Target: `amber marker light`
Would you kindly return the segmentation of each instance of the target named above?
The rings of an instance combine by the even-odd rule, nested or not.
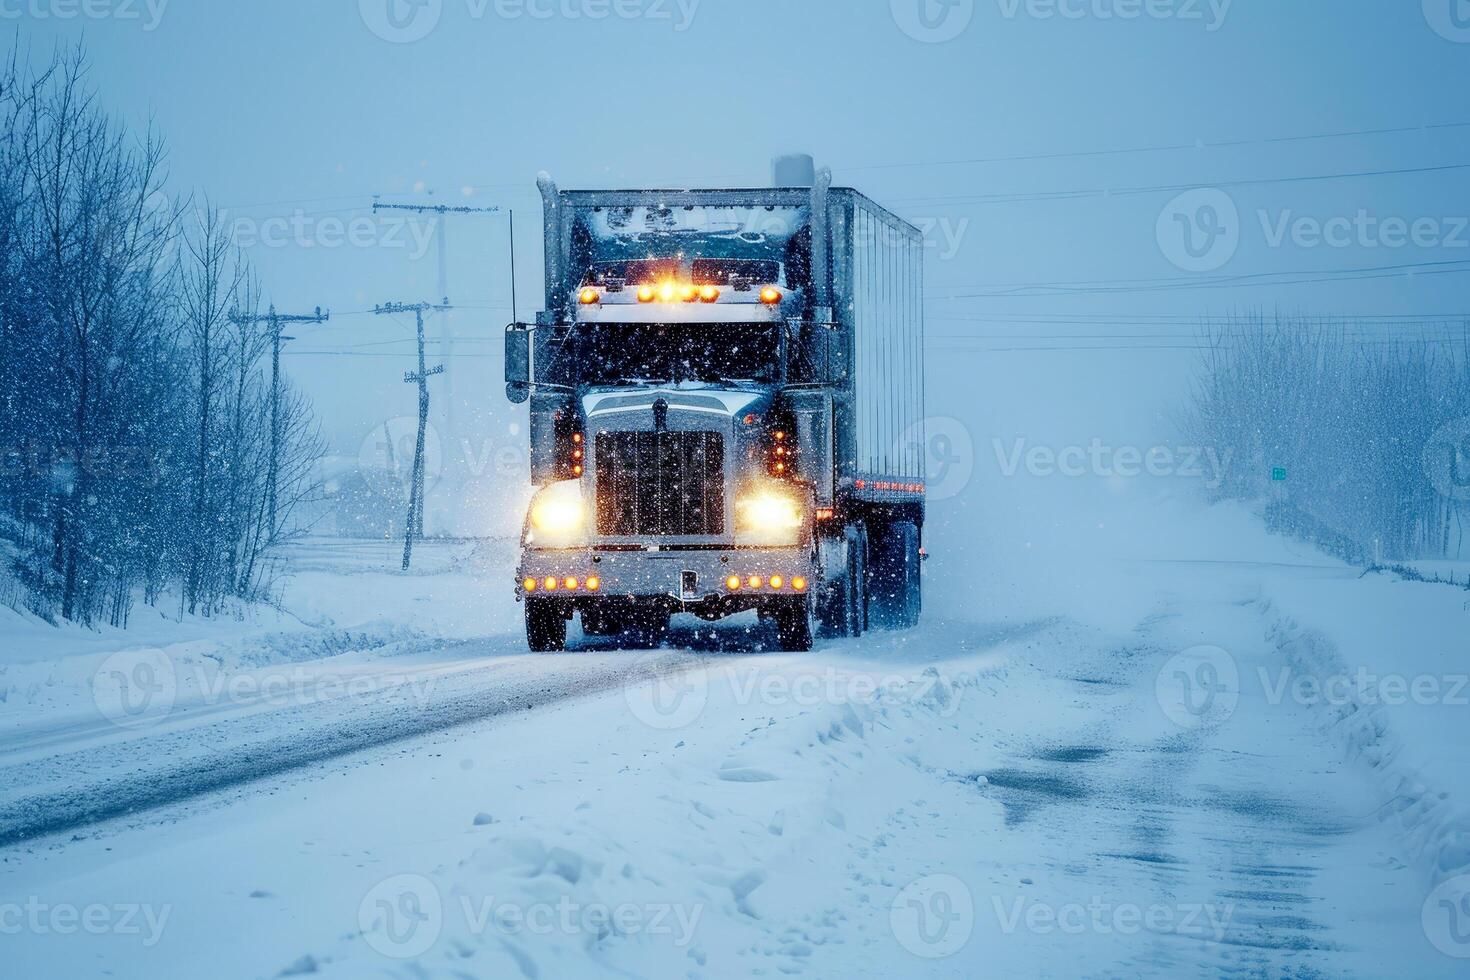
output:
[[[650,303],[654,301],[657,294],[655,288],[651,285],[641,285],[637,291],[637,298],[640,303]]]
[[[543,584],[546,591],[555,591],[558,586],[558,580],[554,577],[547,577]]]
[[[783,295],[779,289],[769,286],[762,289],[760,295],[761,302],[767,305],[774,305],[781,302]]]
[[[564,582],[564,586],[569,591],[573,591],[577,590],[579,583],[577,579],[573,577],[567,577]]]
[[[769,581],[770,588],[780,590],[784,584],[784,579],[780,576],[772,576]]]
[[[658,296],[660,301],[664,303],[674,303],[678,297],[678,287],[672,282],[666,282],[659,287]]]
[[[590,287],[582,289],[579,294],[579,300],[582,305],[593,305],[598,303],[602,297],[600,293],[597,289]]]
[[[597,592],[600,588],[600,579],[594,576],[587,579],[585,583],[585,588],[591,592]]]
[[[534,592],[536,589],[538,584],[536,578],[526,578],[522,584],[524,591],[529,592]]]
[[[718,301],[721,294],[719,288],[713,285],[705,285],[700,290],[700,299],[706,303],[712,303]]]
[[[755,589],[761,588],[762,584],[762,578],[759,576],[751,576],[747,583],[750,588]]]
[[[732,575],[728,577],[725,584],[729,591],[737,591],[741,588],[742,582],[741,577]]]
[[[797,576],[793,578],[791,584],[793,589],[798,592],[802,592],[806,590],[808,584],[806,578]]]

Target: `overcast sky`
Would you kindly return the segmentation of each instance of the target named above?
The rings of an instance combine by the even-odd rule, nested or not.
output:
[[[229,208],[272,297],[284,308],[331,307],[331,325],[302,331],[286,367],[316,398],[337,451],[351,454],[374,419],[413,410],[400,374],[409,364],[408,324],[361,313],[375,303],[436,298],[436,255],[421,226],[359,224],[373,198],[516,208],[521,316],[539,309],[541,247],[535,173],[547,169],[566,187],[766,184],[773,153],[810,150],[838,176],[927,228],[931,358],[1003,361],[1009,346],[1084,346],[1075,334],[1105,334],[1105,346],[1190,344],[1192,317],[1248,309],[1367,314],[1464,313],[1469,275],[1443,271],[1470,267],[1470,169],[1470,143],[1470,65],[1470,4],[1457,0],[800,0],[168,0],[0,0],[0,21],[39,51],[85,37],[105,104],[136,125],[151,117],[172,146],[172,186]],[[498,214],[452,218],[449,278],[457,342],[451,382],[465,431],[499,432],[516,417],[499,393],[499,336],[510,315],[506,220]],[[1110,356],[1048,360],[1072,371],[1119,362]],[[1156,350],[1127,358],[1156,373]]]

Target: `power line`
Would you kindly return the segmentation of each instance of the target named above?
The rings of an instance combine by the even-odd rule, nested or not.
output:
[[[1413,134],[1452,129],[1470,128],[1470,122],[1452,122],[1420,126],[1379,128],[1271,137],[1260,137],[1225,140],[1183,142],[1136,146],[956,159],[841,166],[834,168],[846,171],[862,171],[1040,161],[1207,149],[1223,149],[1372,136]]]
[[[1199,180],[1178,184],[1164,184],[1111,188],[1089,188],[1034,192],[1015,192],[1003,194],[943,196],[926,198],[901,199],[890,202],[896,206],[925,206],[933,204],[994,204],[1066,201],[1097,197],[1108,198],[1193,190],[1205,187],[1219,189],[1400,176],[1450,172],[1470,169],[1470,162],[1430,166],[1274,177],[1225,180]]]
[[[1403,275],[1432,275],[1470,272],[1470,259],[1322,270],[1300,270],[1248,273],[1224,276],[1194,276],[1136,279],[1090,280],[992,284],[976,286],[932,287],[936,289],[977,289],[986,291],[943,296],[927,290],[926,297],[939,301],[1016,296],[1057,295],[1159,291],[1286,285],[1388,278]],[[1268,281],[1282,276],[1301,277],[1318,277]]]
[[[429,310],[444,312],[450,309],[447,298],[439,305],[424,303],[412,304],[390,303],[374,308],[379,315],[396,315],[412,311],[416,317],[417,361],[418,371],[404,373],[404,382],[418,385],[418,425],[402,566],[405,571],[410,569],[413,541],[423,533],[425,485],[425,449],[430,400],[427,382],[429,377],[441,374],[445,371],[443,364],[428,368],[426,361],[423,313]]]
[[[280,359],[283,342],[293,339],[282,335],[282,324],[321,324],[330,320],[330,313],[324,313],[318,306],[312,314],[279,314],[272,303],[266,315],[251,314],[247,315],[232,310],[229,315],[230,322],[239,325],[267,324],[270,329],[272,344],[272,373],[270,403],[271,431],[270,436],[271,446],[268,464],[267,505],[272,536],[277,530],[279,465],[280,461],[280,425],[279,420],[281,383]]]

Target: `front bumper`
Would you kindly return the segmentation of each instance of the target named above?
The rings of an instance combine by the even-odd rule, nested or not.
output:
[[[656,600],[678,611],[721,610],[728,612],[762,607],[782,598],[795,599],[818,591],[820,570],[811,548],[731,549],[723,550],[523,551],[516,581],[517,600],[532,595],[567,601],[579,608],[602,601]],[[730,589],[728,580],[735,576],[741,580],[740,588]],[[596,591],[588,589],[589,577],[597,580]],[[533,590],[525,588],[529,579],[537,583]],[[752,586],[751,578],[760,578],[760,585]],[[779,579],[779,586],[772,586],[772,578]],[[571,589],[568,580],[577,584]]]

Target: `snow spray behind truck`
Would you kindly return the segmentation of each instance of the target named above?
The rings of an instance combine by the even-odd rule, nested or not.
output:
[[[513,403],[530,402],[531,476],[538,488],[525,521],[516,587],[533,651],[561,651],[574,615],[588,636],[634,635],[643,645],[660,643],[675,612],[713,620],[753,610],[773,624],[783,650],[810,650],[814,633],[856,637],[871,626],[910,628],[920,618],[925,466],[922,277],[923,245],[919,231],[852,189],[831,187],[830,171],[816,172],[808,156],[777,160],[775,187],[764,189],[562,191],[544,174],[546,300],[534,324],[513,323],[506,332],[506,392]]]

